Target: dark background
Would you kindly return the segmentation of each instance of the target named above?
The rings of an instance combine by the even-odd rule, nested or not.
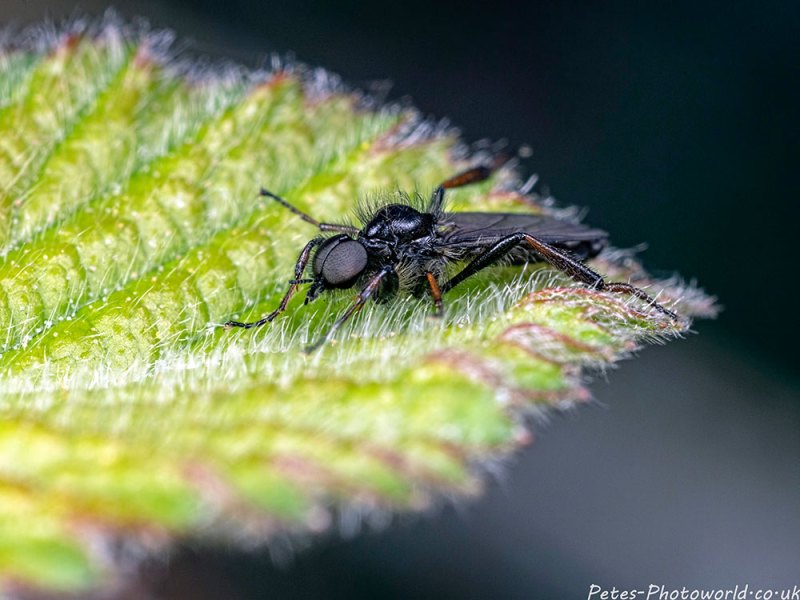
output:
[[[688,588],[743,585],[778,589],[800,583],[800,404],[796,343],[797,334],[798,156],[800,89],[800,4],[796,2],[555,2],[522,4],[299,2],[276,3],[259,0],[135,0],[116,7],[124,16],[146,16],[154,26],[174,28],[193,51],[258,66],[268,51],[294,52],[301,61],[330,68],[356,87],[391,79],[390,100],[410,96],[423,113],[452,119],[469,141],[506,138],[512,148],[528,143],[535,153],[522,165],[563,203],[590,207],[588,221],[611,232],[615,246],[650,245],[642,257],[653,271],[694,277],[726,307],[718,321],[696,323],[699,335],[642,353],[640,358],[592,385],[598,403],[540,426],[536,444],[509,463],[481,500],[417,518],[401,518],[386,531],[366,533],[352,540],[327,539],[298,555],[291,567],[275,568],[267,555],[185,548],[167,567],[149,569],[146,581],[129,595],[165,598],[585,598],[590,584],[628,589],[655,584]],[[2,0],[0,21],[21,25],[49,17],[102,14],[102,2]]]

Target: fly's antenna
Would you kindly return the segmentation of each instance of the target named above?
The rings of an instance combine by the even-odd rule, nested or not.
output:
[[[354,235],[358,233],[358,229],[349,225],[328,223],[320,222],[291,204],[278,195],[271,192],[264,188],[260,188],[260,195],[271,198],[277,202],[282,206],[301,218],[302,220],[315,226],[321,231],[334,231]]]
[[[315,226],[319,227],[321,223],[306,213],[305,213],[288,202],[281,197],[262,187],[260,190],[260,196],[269,197],[277,202],[282,206],[301,218],[302,220]]]

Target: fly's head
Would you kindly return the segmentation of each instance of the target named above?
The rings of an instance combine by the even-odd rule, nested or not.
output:
[[[331,237],[322,242],[315,253],[312,264],[314,280],[306,295],[306,302],[313,300],[323,291],[327,289],[344,289],[352,287],[367,268],[368,260],[368,254],[366,248],[358,241],[345,234],[340,234]]]

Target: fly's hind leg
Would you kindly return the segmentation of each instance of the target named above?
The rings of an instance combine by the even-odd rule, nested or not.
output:
[[[483,269],[496,263],[515,247],[524,241],[544,260],[576,280],[598,290],[634,296],[647,303],[656,310],[676,321],[680,320],[678,315],[659,304],[656,300],[640,289],[627,283],[617,282],[606,282],[602,276],[566,252],[542,241],[524,232],[519,232],[503,238],[477,257],[451,279],[443,284],[441,288],[444,294],[469,277]]]
[[[624,294],[633,296],[643,301],[659,312],[676,321],[681,321],[677,314],[667,309],[641,289],[625,282],[606,282],[602,276],[571,256],[566,252],[543,242],[528,234],[522,234],[525,241],[545,260],[574,279],[583,283],[597,290]]]

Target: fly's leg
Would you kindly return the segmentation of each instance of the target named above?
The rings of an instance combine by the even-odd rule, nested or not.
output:
[[[630,284],[622,282],[606,282],[603,277],[567,253],[541,241],[528,234],[522,234],[526,242],[541,256],[549,263],[561,270],[574,279],[598,290],[635,296],[663,314],[676,321],[680,320],[678,315],[664,307],[642,290]]]
[[[335,231],[353,235],[357,234],[359,230],[355,227],[349,225],[325,223],[320,222],[291,204],[279,196],[261,187],[260,195],[271,198],[306,222],[318,227],[320,231]]]
[[[373,276],[356,297],[354,302],[334,323],[325,335],[317,341],[305,349],[305,353],[311,353],[323,346],[333,335],[350,317],[361,309],[367,301],[378,289],[383,278],[394,271],[392,266],[386,265],[377,274]]]
[[[246,323],[231,321],[226,322],[223,326],[227,329],[238,327],[249,329],[249,328],[258,327],[272,321],[281,313],[285,311],[289,301],[296,292],[299,286],[304,283],[313,282],[313,280],[303,279],[303,273],[308,263],[312,249],[323,241],[323,238],[314,238],[306,244],[299,256],[295,266],[295,277],[289,282],[290,286],[277,308],[273,311],[261,319],[257,321]]]
[[[435,311],[433,315],[436,318],[441,318],[444,313],[441,289],[434,274],[430,272],[426,272],[426,277],[429,285],[435,308]]]
[[[478,256],[461,271],[442,285],[442,292],[445,293],[469,277],[499,261],[511,250],[519,244],[524,241],[544,260],[576,280],[594,289],[616,293],[620,293],[634,296],[647,303],[658,311],[676,321],[680,320],[676,314],[662,306],[642,290],[629,284],[620,282],[606,282],[602,276],[572,256],[567,252],[550,245],[524,232],[520,232],[510,235],[500,240],[482,254]]]
[[[441,183],[439,187],[446,189],[452,189],[484,181],[489,178],[496,169],[496,166],[480,165],[462,172],[461,172]]]
[[[445,190],[457,188],[484,181],[490,177],[494,172],[498,168],[507,160],[503,157],[498,157],[494,165],[480,165],[457,174],[443,182],[435,189],[429,203],[428,212],[436,214],[441,211],[443,203]]]

